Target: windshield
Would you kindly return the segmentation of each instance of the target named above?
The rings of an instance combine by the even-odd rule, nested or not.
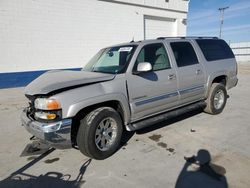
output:
[[[123,73],[125,72],[137,46],[133,45],[127,45],[125,46],[121,46],[108,48],[100,50],[87,64],[82,70],[85,71],[96,72],[109,73],[114,74],[119,73]]]

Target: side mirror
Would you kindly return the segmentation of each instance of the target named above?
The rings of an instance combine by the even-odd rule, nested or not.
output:
[[[137,66],[136,74],[137,73],[138,74],[142,72],[147,72],[152,71],[152,67],[151,63],[147,62],[140,62]]]

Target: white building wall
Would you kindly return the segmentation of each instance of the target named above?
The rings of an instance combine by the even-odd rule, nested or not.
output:
[[[144,15],[175,19],[176,25],[176,35],[182,36],[186,35],[186,26],[183,21],[187,16],[188,2],[183,0],[171,0],[165,4],[165,0],[152,1],[142,0],[126,0],[130,3],[137,3],[144,6],[135,6],[128,4],[123,4],[97,0],[4,0],[0,0],[0,73],[55,69],[82,67],[99,49],[109,45],[130,41],[134,38],[136,40],[144,40]],[[164,10],[165,8],[179,10],[175,11]],[[148,5],[157,7],[149,9]]]
[[[156,7],[169,9],[183,11],[188,11],[188,6],[189,0],[167,0],[169,1],[163,0],[115,0],[113,1],[119,2],[123,2],[137,4],[143,5]]]
[[[237,62],[242,63],[250,63],[250,42],[241,42],[239,43],[231,43],[230,46],[234,53],[236,58]]]

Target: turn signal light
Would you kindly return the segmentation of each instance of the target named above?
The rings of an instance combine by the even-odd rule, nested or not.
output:
[[[57,115],[55,114],[47,114],[47,119],[50,120],[56,119]]]
[[[47,105],[47,109],[50,110],[60,109],[61,107],[59,102],[55,100],[48,100]]]

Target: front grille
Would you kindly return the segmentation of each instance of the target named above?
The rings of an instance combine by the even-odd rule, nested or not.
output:
[[[29,100],[28,105],[29,103],[27,114],[28,112],[28,115],[34,119],[35,109],[34,102],[36,98],[35,97],[30,95],[26,95],[26,96]]]
[[[30,116],[34,117],[35,111],[35,107],[34,106],[30,101],[29,104],[28,112]]]

